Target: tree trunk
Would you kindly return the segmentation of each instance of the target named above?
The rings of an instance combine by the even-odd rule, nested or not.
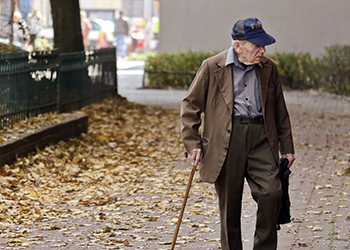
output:
[[[71,52],[84,51],[84,48],[81,27],[80,11],[79,0],[50,0],[53,23],[54,33],[54,47],[57,48],[59,53],[66,53]]]
[[[8,47],[9,45],[9,50],[11,51],[13,47],[13,38],[14,40],[13,33],[13,16],[15,9],[15,0],[10,0],[9,13],[9,42]]]

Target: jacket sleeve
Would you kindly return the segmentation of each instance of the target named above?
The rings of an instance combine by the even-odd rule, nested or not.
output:
[[[279,146],[279,151],[283,154],[290,153],[294,154],[294,149],[290,119],[287,109],[283,93],[279,75],[276,65],[274,65],[274,75],[273,75],[275,83],[275,118],[278,138]]]
[[[201,139],[201,135],[199,129],[202,123],[201,114],[204,113],[207,94],[209,75],[208,63],[204,61],[198,71],[186,95],[181,104],[181,138],[185,146],[187,152],[193,149],[202,149]]]

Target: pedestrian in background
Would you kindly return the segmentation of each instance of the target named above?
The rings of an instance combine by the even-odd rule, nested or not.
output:
[[[272,60],[264,56],[265,46],[275,43],[275,39],[266,33],[257,17],[236,21],[233,27],[231,35],[233,40],[232,47],[214,56],[203,61],[181,105],[182,139],[186,149],[199,167],[201,179],[205,182],[214,183],[219,200],[219,204],[221,227],[221,247],[225,250],[242,250],[241,227],[241,208],[244,179],[248,182],[252,195],[258,206],[254,242],[254,250],[271,250],[277,248],[277,219],[280,211],[282,195],[279,164],[280,158],[288,158],[290,167],[295,159],[291,127],[290,121],[283,94],[279,76],[276,66]],[[202,113],[204,113],[203,130],[201,135],[198,130],[202,122]]]
[[[127,22],[123,18],[124,14],[123,11],[119,11],[119,18],[115,20],[115,25],[114,34],[116,39],[117,49],[117,56],[124,58],[126,55],[126,51],[125,40],[127,36],[129,33],[129,26]]]
[[[27,21],[28,26],[30,33],[30,43],[34,48],[34,43],[37,35],[41,29],[42,25],[41,24],[41,16],[39,11],[37,10],[33,10],[32,12],[28,14]]]
[[[14,42],[18,42],[22,44],[22,46],[29,42],[29,36],[30,32],[28,28],[27,24],[22,18],[22,16],[20,12],[16,10],[13,15],[13,40]]]

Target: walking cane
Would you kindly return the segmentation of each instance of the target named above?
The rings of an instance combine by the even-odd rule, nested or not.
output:
[[[189,180],[187,185],[187,189],[186,190],[184,199],[182,205],[179,217],[177,222],[177,226],[174,235],[171,247],[171,250],[173,250],[175,247],[177,237],[182,219],[186,204],[190,189],[191,185],[195,172],[197,165],[196,166],[193,162],[193,165]],[[187,158],[187,153],[185,153],[185,157]]]

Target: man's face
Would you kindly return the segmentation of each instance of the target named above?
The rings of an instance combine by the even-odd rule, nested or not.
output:
[[[248,41],[247,41],[243,43],[239,42],[235,42],[235,50],[237,54],[239,61],[247,65],[251,65],[260,63],[265,52],[266,52],[265,47],[266,46],[259,46],[252,43]]]

